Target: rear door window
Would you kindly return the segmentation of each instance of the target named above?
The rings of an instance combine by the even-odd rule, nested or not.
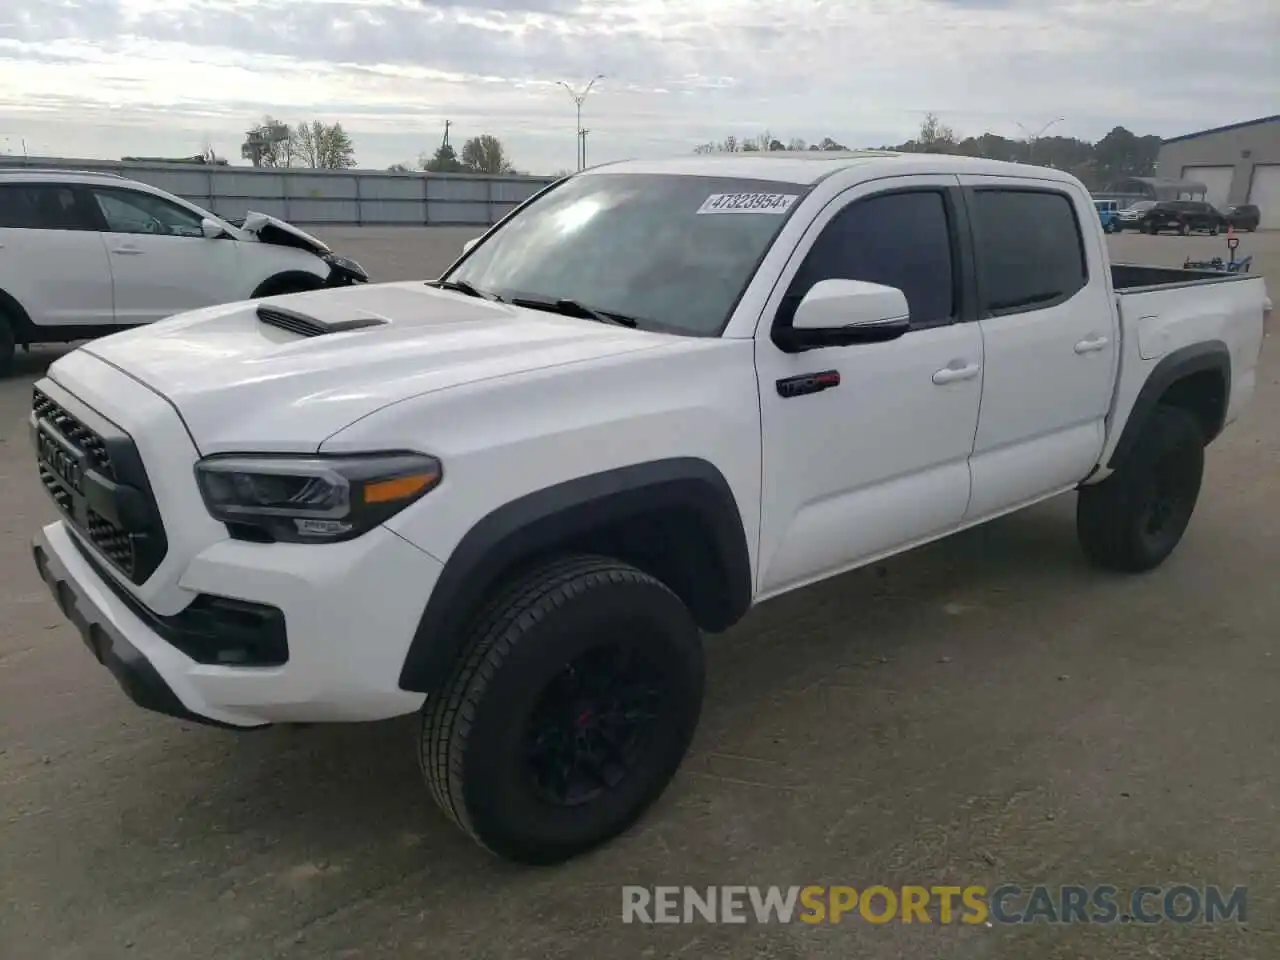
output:
[[[67,185],[51,184],[0,184],[0,227],[22,229],[64,230],[76,231],[93,229],[92,211],[80,190]]]
[[[1081,228],[1071,198],[1057,191],[1014,189],[979,189],[972,194],[980,288],[984,315],[999,315],[1042,309],[1066,301],[1086,286],[1088,275]]]

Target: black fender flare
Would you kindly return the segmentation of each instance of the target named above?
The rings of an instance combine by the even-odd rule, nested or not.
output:
[[[1107,466],[1114,471],[1127,458],[1140,437],[1156,406],[1174,383],[1191,375],[1207,372],[1218,373],[1223,379],[1224,391],[1221,415],[1215,423],[1209,424],[1206,442],[1215,438],[1222,428],[1231,393],[1231,359],[1228,347],[1221,341],[1214,340],[1194,344],[1178,349],[1164,357],[1151,372],[1136,398]]]
[[[698,458],[670,458],[627,466],[569,480],[525,495],[490,512],[471,527],[447,559],[431,594],[407,653],[398,684],[403,690],[430,693],[448,678],[465,638],[466,622],[505,571],[599,529],[653,512],[671,509],[695,511],[709,537],[712,556],[723,574],[724,594],[694,613],[702,628],[714,631],[727,629],[749,609],[753,594],[750,556],[741,513],[728,482],[713,464]]]

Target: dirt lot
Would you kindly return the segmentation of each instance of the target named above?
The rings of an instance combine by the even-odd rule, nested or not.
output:
[[[758,608],[740,628],[709,641],[711,689],[696,747],[669,792],[637,828],[605,849],[562,868],[530,872],[493,862],[443,822],[418,781],[411,720],[359,727],[270,730],[244,735],[188,726],[135,710],[62,620],[29,566],[28,536],[53,513],[35,483],[23,424],[31,381],[56,352],[33,353],[0,388],[0,473],[7,491],[0,527],[0,958],[35,958],[398,958],[671,957],[1051,960],[1082,957],[1273,958],[1280,956],[1280,814],[1280,640],[1280,509],[1280,357],[1269,339],[1257,399],[1245,418],[1211,449],[1204,495],[1185,543],[1163,569],[1136,580],[1101,575],[1086,567],[1075,546],[1071,497]],[[854,918],[835,926],[623,926],[619,884],[984,884],[1249,885],[1248,924],[1048,927],[870,924]],[[327,237],[383,280],[436,275],[471,231],[327,230]],[[1126,236],[1111,241],[1120,259],[1180,264],[1187,252],[1218,253],[1221,240]],[[1280,278],[1280,233],[1244,237],[1263,273]]]

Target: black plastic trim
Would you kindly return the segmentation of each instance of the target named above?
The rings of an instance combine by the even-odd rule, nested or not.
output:
[[[357,316],[337,321],[326,322],[302,312],[274,304],[262,303],[257,306],[256,314],[260,322],[306,337],[314,337],[384,325],[388,323],[385,318],[371,315]]]
[[[399,682],[401,689],[429,693],[448,677],[463,642],[465,623],[503,572],[602,527],[657,510],[680,508],[696,511],[711,531],[713,558],[722,568],[726,590],[721,598],[692,611],[702,628],[714,632],[727,629],[749,610],[753,593],[749,550],[739,508],[727,482],[716,466],[697,458],[674,458],[632,465],[568,481],[524,496],[495,510],[476,523],[453,550],[434,588],[405,659]]]
[[[1222,417],[1224,417],[1231,396],[1231,358],[1226,344],[1220,341],[1207,341],[1182,348],[1164,357],[1151,372],[1136,398],[1107,466],[1114,470],[1125,460],[1137,442],[1158,403],[1174,383],[1188,376],[1208,371],[1218,373],[1223,377],[1224,391]],[[1221,431],[1223,425],[1221,417],[1211,428],[1205,442],[1211,442]]]
[[[33,404],[36,393],[42,394],[98,436],[107,454],[112,476],[99,475],[92,479],[90,495],[100,503],[111,502],[116,510],[134,527],[128,531],[134,536],[135,562],[133,571],[122,571],[135,584],[143,584],[162,563],[168,551],[167,537],[154,493],[134,440],[123,429],[71,394],[51,379],[44,377],[33,386]],[[34,442],[37,423],[33,408],[28,419]],[[79,517],[71,519],[79,526]]]
[[[126,695],[140,708],[182,720],[220,728],[240,731],[259,728],[237,726],[209,718],[189,710],[146,657],[109,624],[99,621],[55,559],[38,541],[32,547],[34,563],[41,578],[49,588],[58,607],[78,631],[84,644],[100,663],[107,668]]]
[[[209,665],[250,668],[283,666],[289,659],[286,624],[283,612],[267,605],[202,593],[177,615],[156,614],[125,589],[83,543],[73,534],[72,542],[85,561],[130,611],[162,639],[196,662]],[[233,614],[237,611],[255,614],[268,621],[274,634],[266,638],[276,647],[278,655],[248,663],[222,660],[208,655],[206,648],[210,640],[223,642],[224,647],[236,639],[236,628],[230,621],[219,624],[211,622],[218,608]]]

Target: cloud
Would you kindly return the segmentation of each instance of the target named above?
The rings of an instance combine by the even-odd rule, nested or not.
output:
[[[435,143],[446,118],[460,137],[487,130],[504,138],[523,167],[551,170],[572,165],[574,107],[560,81],[579,83],[600,72],[609,75],[583,106],[592,159],[685,151],[705,139],[761,132],[872,145],[906,139],[929,110],[963,133],[986,130],[1011,135],[1062,115],[1061,133],[1094,138],[1120,123],[1138,132],[1169,135],[1273,112],[1280,67],[1273,45],[1280,34],[1280,6],[1230,0],[931,0],[791,0],[414,0],[8,0],[0,17],[0,150],[16,135],[65,153],[118,155],[117,143],[132,143],[124,152],[196,152],[204,136],[233,158],[247,126],[265,112],[289,120],[315,116],[342,120],[355,137],[361,161],[376,166],[410,158]]]

